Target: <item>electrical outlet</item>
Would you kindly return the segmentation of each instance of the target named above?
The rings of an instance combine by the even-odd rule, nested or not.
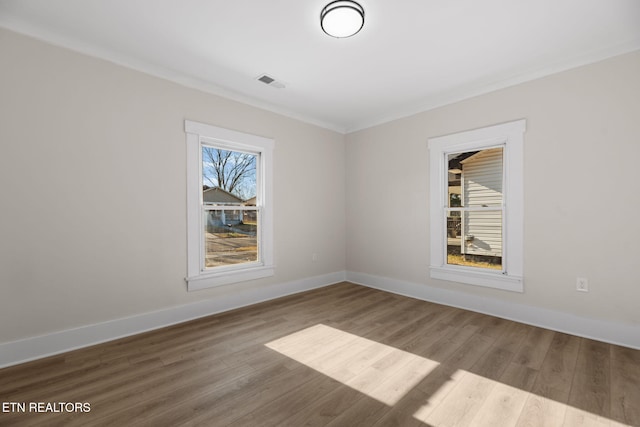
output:
[[[579,291],[584,292],[588,292],[588,282],[587,278],[584,278],[578,277],[576,283],[576,290]]]

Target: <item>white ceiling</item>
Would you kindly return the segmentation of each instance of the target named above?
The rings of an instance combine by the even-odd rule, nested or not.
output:
[[[366,14],[364,29],[351,39],[334,39],[323,33],[319,24],[320,11],[330,0],[0,0],[0,26],[4,27],[197,88],[255,105],[342,132],[352,131],[507,86],[640,48],[640,0],[360,0]],[[283,90],[268,86],[255,79],[265,72],[287,86]]]

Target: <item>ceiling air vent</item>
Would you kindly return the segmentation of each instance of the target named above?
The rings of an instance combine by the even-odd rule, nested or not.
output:
[[[265,74],[262,75],[258,77],[257,76],[257,80],[270,86],[280,89],[284,88],[285,86],[284,84],[269,76]]]

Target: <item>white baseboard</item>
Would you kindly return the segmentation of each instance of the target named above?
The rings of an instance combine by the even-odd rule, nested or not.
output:
[[[488,298],[411,282],[361,273],[347,271],[346,280],[350,282],[385,291],[423,300],[473,311],[573,335],[636,349],[640,349],[640,328],[638,324],[622,323],[582,317],[558,311]]]
[[[38,336],[0,344],[0,368],[26,362],[144,332],[238,308],[281,297],[318,288],[345,281],[345,272],[332,273],[244,291],[230,295],[128,317]]]

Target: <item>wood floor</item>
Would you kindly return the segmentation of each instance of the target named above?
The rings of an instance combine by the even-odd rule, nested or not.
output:
[[[306,426],[597,426],[640,425],[640,351],[589,340],[484,315],[412,299],[346,283],[336,285],[17,366],[0,370],[0,402],[88,402],[90,413],[28,413],[14,412],[0,413],[1,426]]]

